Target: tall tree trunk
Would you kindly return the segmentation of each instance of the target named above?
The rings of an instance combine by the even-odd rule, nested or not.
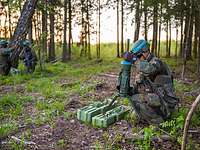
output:
[[[123,4],[124,6],[123,0],[121,0],[121,56],[124,52],[124,9]]]
[[[101,5],[100,0],[98,2],[99,4],[98,5],[99,9],[98,14],[98,30],[99,28],[98,33],[98,53],[97,58],[100,59],[100,42],[101,42],[100,38],[101,28],[100,24],[101,22],[101,17],[100,19],[101,15]]]
[[[6,9],[5,12],[5,16],[4,29],[4,36],[6,40],[7,38],[7,34],[8,30],[7,32],[7,26],[6,26],[8,15]]]
[[[42,12],[42,48],[43,56],[42,56],[45,62],[47,59],[47,37],[48,33],[47,24],[47,16],[48,18],[47,13],[47,3],[48,2],[44,1],[44,10]]]
[[[197,65],[197,71],[199,78],[200,81],[200,1],[197,2],[197,6],[196,11],[197,9],[196,16],[196,22],[197,26],[195,27],[197,27],[198,41],[198,50]]]
[[[29,24],[28,34],[28,38],[32,43],[33,41],[33,35],[32,37],[33,33],[33,32],[32,28],[33,30],[32,26],[33,28],[32,23],[32,19]],[[36,35],[35,34],[35,36],[36,36]]]
[[[169,44],[168,35],[169,34],[168,30],[169,32],[168,27],[169,29],[168,24],[168,19],[167,21],[166,25],[167,23],[166,28],[166,57],[169,57],[169,51],[168,53],[169,47],[168,48]]]
[[[36,6],[38,0],[27,0],[24,5],[22,10],[21,15],[18,21],[18,23],[13,36],[12,35],[11,41],[9,45],[9,47],[15,47],[15,49],[12,53],[11,58],[11,62],[13,67],[17,67],[18,65],[18,63],[19,55],[22,49],[19,48],[19,43],[21,39],[25,38],[28,31],[29,22],[30,22],[35,10],[35,6]]]
[[[55,12],[53,4],[53,0],[51,0],[51,5],[52,5],[51,9],[49,13],[50,23],[50,36],[49,51],[49,61],[54,61],[55,59],[55,41],[54,39],[55,35],[54,37],[55,33],[54,24],[55,18],[54,14]]]
[[[185,24],[187,24],[187,28],[186,26],[185,31],[184,48],[184,55],[183,64],[181,78],[184,79],[186,70],[187,60],[187,56],[188,50],[190,46],[189,45],[190,39],[189,41],[190,31],[191,27],[190,27],[192,24],[193,19],[192,16],[192,11],[193,10],[189,9],[189,15],[188,13],[189,19],[190,20],[185,19],[187,20]],[[186,1],[189,2],[189,1],[190,0]]]
[[[91,5],[91,1],[87,0],[87,36],[88,34],[87,38],[88,44],[87,50],[88,48],[88,59],[91,59],[91,51],[90,38],[90,21],[89,14],[90,16],[89,12],[90,14],[89,9],[89,8]]]
[[[178,25],[176,28],[176,40],[175,53],[175,58],[177,58],[178,54],[178,32],[179,34]]]
[[[86,48],[88,48],[87,43],[88,45],[87,40],[87,19],[84,25],[85,36],[84,47],[84,51],[85,49],[84,54],[84,56],[87,57],[87,53],[88,49]]]
[[[181,35],[180,44],[179,57],[183,57],[183,16],[182,14],[180,23],[181,29],[180,28],[181,31]]]
[[[8,4],[8,17],[9,29],[10,39],[12,36],[12,28],[11,15],[11,10],[9,2],[10,3],[9,1]]]
[[[65,62],[66,62],[68,57],[67,56],[67,0],[65,0],[64,3],[64,29],[63,33],[64,31],[63,42],[63,48],[62,61]]]
[[[162,18],[161,20],[162,12],[162,4],[160,10],[161,11],[160,14],[159,29],[157,30],[159,30],[158,37],[159,35],[158,48],[157,56],[160,57],[161,41],[161,37],[162,23]]]
[[[193,11],[194,7],[192,3],[192,7],[191,12],[192,10],[190,17],[191,22],[190,20],[189,33],[189,35],[187,39],[188,41],[188,48],[186,49],[187,51],[186,50],[187,60],[191,60],[192,58],[192,46],[193,32],[194,17]]]
[[[168,54],[169,52],[168,56],[170,57],[171,55],[171,34],[172,30],[171,23],[171,18],[169,21],[169,45],[168,49],[169,47]]]
[[[148,40],[148,25],[147,22],[148,24],[147,17],[148,13],[147,10],[147,6],[145,5],[147,5],[144,1],[144,32],[145,40]]]
[[[82,56],[84,52],[84,0],[81,0],[81,37],[80,41],[81,47],[81,51],[80,56]]]
[[[196,60],[197,56],[197,50],[198,42],[197,44],[198,40],[197,42],[198,38],[198,27],[196,14],[197,12],[195,14],[195,32],[194,36],[193,49],[193,55]]]
[[[158,8],[157,3],[155,6],[154,4],[153,15],[153,35],[152,48],[152,52],[156,54],[154,55],[157,55],[157,39],[158,25],[158,16],[157,11],[158,13]]]
[[[117,57],[119,58],[120,57],[119,44],[119,0],[117,0]]]
[[[136,3],[135,18],[135,27],[134,38],[134,42],[138,40],[139,39],[140,25],[140,2],[141,1],[137,0],[134,2]]]
[[[70,61],[71,57],[71,47],[72,33],[72,11],[71,4],[71,0],[68,0],[68,6],[69,20],[69,30],[68,45],[68,58]]]
[[[186,0],[186,7],[187,5],[186,14],[185,22],[184,33],[184,44],[183,42],[184,56],[183,54],[185,60],[185,54],[186,56],[187,61],[190,57],[190,53],[192,51],[188,48],[190,48],[190,39],[189,35],[191,34],[190,29],[191,29],[191,25],[189,24],[192,24],[192,13],[190,7],[191,5],[190,0]]]

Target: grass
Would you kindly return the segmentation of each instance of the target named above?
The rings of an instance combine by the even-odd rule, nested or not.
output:
[[[0,138],[8,135],[13,132],[18,130],[21,125],[42,125],[46,123],[54,126],[54,121],[58,116],[63,116],[65,120],[69,119],[75,115],[71,112],[65,110],[65,105],[69,100],[70,96],[74,94],[79,94],[82,98],[86,93],[94,91],[95,85],[97,84],[94,80],[94,83],[85,84],[84,81],[88,80],[93,76],[104,72],[108,72],[112,70],[120,70],[120,63],[121,59],[116,58],[116,44],[113,43],[109,44],[101,44],[101,56],[104,60],[99,62],[94,59],[96,54],[94,44],[92,47],[92,55],[93,59],[89,60],[84,57],[79,57],[80,52],[78,48],[74,46],[73,49],[73,55],[72,60],[66,63],[57,62],[52,64],[50,63],[45,64],[46,69],[41,72],[38,65],[35,72],[31,75],[23,74],[11,76],[0,76],[0,85],[15,87],[11,93],[7,94],[3,94],[0,98]],[[198,87],[195,85],[188,85],[175,81],[175,86],[177,93],[181,94],[192,90]],[[178,63],[173,59],[166,59],[162,59],[169,64],[171,68],[176,69],[180,62],[178,59]],[[22,85],[25,91],[24,93],[16,93],[18,85]],[[134,124],[136,121],[135,117],[130,115],[131,116],[127,116],[127,120]],[[61,138],[58,142],[58,146],[62,147],[64,142]],[[97,142],[95,142],[97,149],[102,145]],[[28,113],[26,108],[29,108],[35,110]],[[58,47],[57,51],[59,56],[61,54],[61,50]],[[192,65],[195,63],[190,60],[189,64]],[[21,63],[19,68],[23,70],[23,66]],[[109,148],[109,143],[114,141],[108,141],[107,145]],[[195,122],[194,126],[200,124],[197,122]],[[122,138],[117,136],[115,140]],[[123,103],[127,105],[126,99]],[[163,42],[161,48],[164,48]],[[133,129],[133,131],[137,131],[137,129]],[[198,115],[193,117],[198,118]],[[195,69],[194,67],[191,69]]]
[[[69,61],[71,62],[65,63],[57,62],[53,64],[46,64],[46,69],[42,73],[37,65],[36,71],[32,75],[22,74],[11,76],[1,76],[0,81],[1,85],[14,87],[13,92],[8,95],[4,94],[1,98],[0,103],[0,137],[4,137],[17,130],[19,126],[24,125],[22,124],[29,125],[33,124],[40,125],[47,123],[52,124],[52,121],[57,117],[63,115],[65,119],[70,118],[73,114],[70,112],[65,111],[65,105],[69,100],[70,94],[77,93],[83,96],[86,93],[93,90],[95,85],[90,84],[88,85],[82,83],[94,75],[111,70],[112,70],[118,67],[117,65],[120,60],[115,58],[105,58],[102,62],[98,62],[94,59],[92,60],[88,60],[84,58],[78,58],[80,59]],[[26,93],[31,96],[27,96],[23,93],[17,93],[16,91],[18,85],[22,85]],[[29,106],[34,110],[34,113],[27,113],[25,108]],[[63,81],[67,83],[70,82],[72,86],[62,86]],[[23,70],[23,66],[21,63],[19,68]],[[34,95],[36,92],[36,96]],[[12,123],[15,122],[15,124]]]

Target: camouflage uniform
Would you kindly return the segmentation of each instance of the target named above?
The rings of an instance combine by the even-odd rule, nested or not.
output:
[[[30,47],[30,43],[26,40],[25,42],[24,40],[23,47],[23,52],[20,57],[22,59],[23,59],[25,67],[26,67],[26,72],[29,73],[33,73],[35,69],[35,67],[37,63],[37,58],[36,54]]]
[[[8,75],[10,70],[11,64],[10,66],[9,57],[11,53],[11,49],[5,47],[7,47],[7,42],[5,41],[1,41],[0,44],[0,74],[3,75]]]
[[[171,73],[167,65],[152,54],[150,53],[147,59],[148,60],[142,60],[137,63],[138,64],[133,65],[133,68],[135,75],[133,75],[134,79],[133,78],[134,95],[132,95],[131,100],[130,100],[133,107],[138,115],[141,119],[151,123],[159,123],[166,119],[170,117],[171,113],[174,109],[178,101],[174,93],[173,80]]]

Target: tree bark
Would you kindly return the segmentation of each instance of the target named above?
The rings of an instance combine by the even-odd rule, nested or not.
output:
[[[139,39],[140,25],[140,1],[138,0],[135,1],[136,3],[135,18],[135,27],[134,38],[134,42],[138,40]]]
[[[188,17],[189,19],[190,20],[186,21],[185,26],[184,33],[185,31],[184,44],[184,53],[183,62],[182,71],[181,78],[184,79],[186,70],[187,60],[187,53],[189,50],[188,51],[189,47],[189,44],[190,40],[189,42],[190,31],[191,27],[190,27],[192,24],[192,15],[191,17],[192,12],[191,11],[193,10],[189,9],[188,11],[189,11]],[[189,1],[190,0],[186,1],[189,2]]]
[[[177,58],[178,52],[178,33],[179,31],[177,26],[176,29],[176,40],[175,53],[175,58]]]
[[[90,14],[89,9],[89,8],[91,5],[91,1],[87,0],[87,39],[88,45],[87,50],[88,48],[88,59],[91,59],[91,51],[90,38],[90,21],[89,14],[90,16],[89,12]]]
[[[152,49],[152,53],[156,53],[154,54],[157,55],[157,39],[158,25],[158,16],[157,11],[158,13],[158,8],[157,4],[154,5],[153,14],[153,36],[152,47],[151,51]]]
[[[65,62],[67,61],[67,0],[65,0],[64,3],[64,29],[63,33],[64,31],[63,42],[63,48],[62,61]]]
[[[123,4],[124,6],[123,0],[121,0],[121,56],[124,52],[124,7]]]
[[[80,42],[81,48],[80,57],[83,55],[84,51],[84,0],[81,0],[81,37]]]
[[[53,0],[50,1],[52,6],[51,5],[51,9],[49,13],[50,23],[50,36],[49,51],[49,61],[54,61],[55,59],[55,43],[54,36],[55,38],[54,34],[55,36],[54,24],[55,18],[54,14],[55,12],[53,4]]]
[[[15,47],[15,49],[12,53],[11,58],[11,62],[13,67],[17,67],[18,65],[19,53],[20,55],[21,49],[19,47],[19,43],[21,39],[25,38],[28,31],[29,22],[30,22],[35,10],[35,6],[36,6],[38,0],[27,0],[24,5],[22,10],[21,15],[18,21],[18,23],[13,36],[12,35],[11,41],[9,45],[9,47]]]
[[[172,29],[171,24],[171,20],[169,20],[169,45],[168,49],[169,47],[168,54],[169,58],[171,55],[171,35]]]
[[[200,2],[198,2],[197,7],[198,12],[197,15],[197,24],[198,30],[197,28],[198,34],[197,32],[198,36],[198,51],[197,66],[197,72],[199,76],[199,81],[200,79],[200,20],[199,22],[200,18]]]
[[[72,59],[71,58],[71,48],[72,34],[72,11],[71,4],[71,0],[68,0],[68,7],[69,21],[69,28],[68,43],[68,60]]]
[[[147,15],[148,15],[146,3],[144,1],[144,30],[145,40],[148,40],[148,25],[147,22],[148,24],[147,19]]]
[[[179,56],[182,57],[183,57],[183,15],[181,15],[181,19],[180,24],[181,28],[180,31],[181,29],[181,34],[180,45]]]
[[[32,37],[33,33],[33,32],[32,28],[33,30],[32,26],[33,28],[32,23],[32,19],[29,24],[28,34],[28,38],[32,43],[33,41],[33,35]],[[35,36],[36,36],[36,35],[35,34]]]
[[[120,57],[119,44],[119,0],[117,0],[117,57],[119,58]]]
[[[167,19],[166,32],[166,57],[169,57],[169,51],[168,53],[169,48],[168,45],[169,47],[169,43],[168,36],[169,33],[168,30],[169,32],[168,27],[169,29],[168,25],[168,21]]]
[[[47,24],[47,16],[48,18],[47,13],[47,3],[48,2],[44,1],[44,10],[42,12],[42,48],[43,56],[42,56],[45,61],[47,60],[47,37],[48,33]]]
[[[12,28],[11,15],[11,10],[9,2],[10,3],[9,1],[8,4],[8,17],[9,29],[10,39],[12,36]]]
[[[161,4],[160,11],[161,11],[160,14],[159,29],[158,27],[159,33],[158,34],[159,38],[158,45],[158,50],[157,55],[159,59],[160,55],[161,43],[161,37],[162,23],[162,18],[161,20],[162,12],[162,6]]]
[[[101,21],[101,4],[100,0],[98,2],[98,8],[99,6],[98,13],[98,30],[99,28],[98,33],[98,48],[97,55],[97,59],[100,59],[100,45],[101,39],[100,41],[101,35],[100,37],[101,29],[101,25],[100,27],[101,23],[100,25]]]

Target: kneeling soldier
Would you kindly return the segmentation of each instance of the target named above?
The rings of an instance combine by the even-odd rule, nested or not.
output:
[[[178,97],[177,99],[174,93],[173,77],[169,68],[166,64],[152,54],[149,50],[149,44],[144,40],[138,40],[133,46],[130,52],[125,53],[125,59],[129,59],[129,62],[131,62],[133,70],[133,84],[132,82],[133,87],[130,91],[129,95],[130,101],[136,113],[139,118],[148,122],[157,124],[170,117],[170,116],[178,102]],[[119,77],[119,79],[121,78],[123,77]],[[119,84],[121,83],[119,80]]]
[[[30,41],[26,40],[22,42],[22,46],[23,48],[22,53],[20,57],[24,62],[24,64],[26,68],[26,72],[29,73],[33,73],[35,69],[35,67],[37,63],[37,57],[35,52],[31,49],[30,45],[31,45]]]
[[[4,40],[1,40],[0,43],[0,74],[3,75],[8,75],[10,70],[11,66],[9,59],[11,53],[11,49],[7,48],[8,42]]]

